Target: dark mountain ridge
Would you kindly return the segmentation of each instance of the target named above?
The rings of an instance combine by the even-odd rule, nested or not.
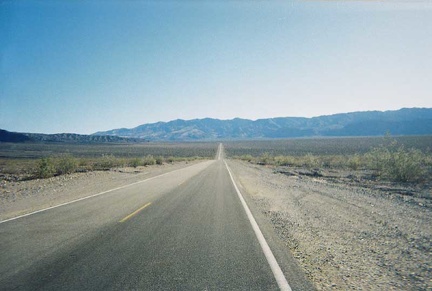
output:
[[[301,117],[283,117],[253,120],[236,118],[231,120],[222,120],[209,118],[188,120],[179,119],[168,122],[160,122],[149,124],[144,124],[131,129],[124,128],[95,133],[94,135],[104,135],[134,138],[143,138],[156,141],[158,140],[173,141],[230,139],[261,139],[307,137],[354,136],[375,136],[384,135],[388,132],[394,135],[421,135],[432,134],[432,108],[405,108],[394,111],[372,111],[344,113],[309,118]]]
[[[0,130],[0,142],[10,142],[14,143],[27,142],[35,142],[58,143],[71,143],[88,144],[95,143],[93,144],[106,143],[128,143],[145,142],[145,140],[136,138],[125,138],[117,136],[101,135],[85,135],[69,133],[51,134],[27,133],[19,133],[11,132],[4,130]]]

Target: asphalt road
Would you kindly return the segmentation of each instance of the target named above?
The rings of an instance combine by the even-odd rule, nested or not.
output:
[[[134,185],[91,198],[48,210],[0,224],[0,290],[280,290],[278,283],[242,205],[223,159],[223,151],[219,151],[214,161],[208,161]],[[268,230],[263,229],[281,269],[292,290],[309,290],[313,288],[282,248],[275,241]]]

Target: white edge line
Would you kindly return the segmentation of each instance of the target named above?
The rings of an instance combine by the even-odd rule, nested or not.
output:
[[[225,165],[231,178],[232,182],[237,193],[243,206],[254,231],[263,251],[264,254],[269,264],[275,278],[280,289],[284,291],[292,291],[292,290],[285,277],[271,250],[260,229],[257,223],[245,201],[234,180],[232,173],[225,160],[224,161]]]
[[[63,206],[78,202],[84,200],[102,195],[118,190],[122,189],[151,180],[157,178],[158,178],[171,173],[189,168],[196,165],[196,164],[190,166],[178,169],[168,172],[136,182],[104,191],[99,193],[84,197],[80,198],[53,206],[39,210],[25,214],[15,217],[0,221],[0,224],[4,223],[29,216],[35,214]]]

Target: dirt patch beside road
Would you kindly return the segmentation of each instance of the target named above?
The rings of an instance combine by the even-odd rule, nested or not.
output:
[[[320,175],[310,175],[292,172],[282,174],[280,170],[238,161],[230,161],[230,166],[238,180],[256,206],[272,224],[276,233],[289,249],[309,277],[315,284],[318,290],[432,290],[432,208],[430,188],[402,187],[398,185],[379,184],[371,182],[365,185],[352,179],[348,181],[334,175],[330,179]]]

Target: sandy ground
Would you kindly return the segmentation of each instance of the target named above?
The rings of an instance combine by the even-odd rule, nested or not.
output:
[[[113,169],[109,171],[98,171],[83,173],[77,173],[49,178],[15,182],[0,179],[0,221],[28,213],[83,197],[88,196],[142,180],[170,171],[194,164],[200,161],[182,162],[177,163],[133,168],[123,168]]]
[[[287,246],[318,290],[432,290],[432,217],[431,188],[425,189],[393,187],[386,185],[363,185],[352,179],[350,185],[347,181],[302,175],[288,169],[282,175],[281,170],[232,160],[230,165],[240,183],[255,205],[271,223],[278,236]]]
[[[278,238],[287,246],[318,290],[432,290],[432,204],[430,188],[403,187],[399,185],[379,185],[355,179],[350,175],[333,173],[331,178],[307,176],[307,172],[270,168],[237,161],[230,161],[229,164],[249,201],[253,201],[255,209],[261,211],[272,226]],[[79,173],[46,179],[15,182],[0,180],[0,220],[6,219],[145,179],[169,171],[188,166],[184,163],[156,166],[118,169],[104,172]]]

